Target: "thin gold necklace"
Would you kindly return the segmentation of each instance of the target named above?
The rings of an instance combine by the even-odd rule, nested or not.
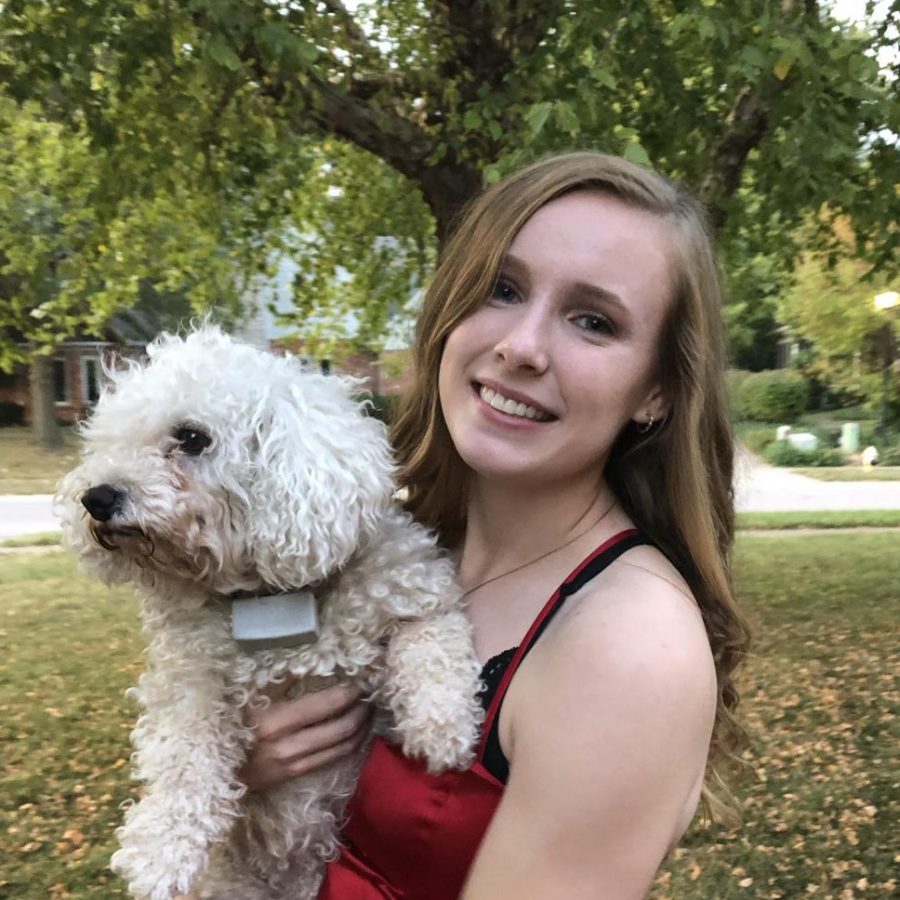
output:
[[[513,568],[491,577],[463,592],[462,597],[466,597],[485,586],[495,581],[510,575],[537,563],[574,543],[602,522],[618,503],[615,497],[612,502],[597,519],[588,527],[563,543],[532,559]]]

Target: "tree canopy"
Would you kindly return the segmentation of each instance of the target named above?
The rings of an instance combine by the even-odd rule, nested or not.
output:
[[[0,74],[7,96],[70,132],[97,163],[96,207],[103,221],[116,221],[121,209],[169,202],[169,225],[195,236],[193,214],[224,249],[239,231],[247,237],[236,262],[251,266],[286,244],[301,264],[297,295],[302,312],[356,310],[364,337],[378,335],[391,308],[416,288],[455,215],[483,184],[537,156],[564,148],[597,147],[647,163],[691,186],[707,205],[736,288],[746,289],[730,319],[737,334],[760,328],[758,273],[777,279],[800,253],[800,224],[822,223],[806,240],[824,253],[838,253],[829,219],[845,216],[852,223],[858,251],[873,272],[896,272],[900,110],[893,73],[880,71],[874,53],[892,39],[888,24],[869,32],[838,24],[819,0],[738,0],[726,3],[644,0],[610,3],[593,0],[373,0],[353,6],[340,0],[78,0],[66,4],[7,0],[0,11]],[[900,19],[900,4],[894,1],[889,19]],[[197,251],[174,236],[189,257]]]

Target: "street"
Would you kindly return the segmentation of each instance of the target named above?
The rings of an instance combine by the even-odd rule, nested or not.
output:
[[[870,482],[823,482],[767,465],[740,449],[736,461],[736,504],[738,511],[872,510],[879,509],[900,509],[900,481]],[[60,527],[52,511],[52,495],[0,496],[0,539],[56,530]]]

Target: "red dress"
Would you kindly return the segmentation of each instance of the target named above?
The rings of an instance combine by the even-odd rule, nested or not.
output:
[[[646,542],[634,529],[614,535],[579,565],[547,602],[511,659],[488,706],[482,738],[474,763],[468,770],[429,774],[421,761],[404,757],[397,746],[377,737],[349,809],[342,855],[329,866],[318,900],[457,900],[482,838],[501,798],[505,782],[506,762],[499,745],[497,726],[500,706],[514,672],[568,595],[577,591],[627,549]]]

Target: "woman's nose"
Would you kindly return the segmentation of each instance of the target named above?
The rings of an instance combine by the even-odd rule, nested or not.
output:
[[[549,363],[548,344],[548,324],[538,316],[525,313],[518,318],[515,323],[495,345],[494,352],[507,368],[511,370],[525,368],[539,374],[547,369]]]

